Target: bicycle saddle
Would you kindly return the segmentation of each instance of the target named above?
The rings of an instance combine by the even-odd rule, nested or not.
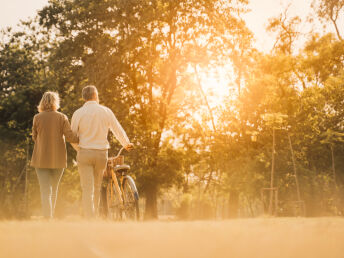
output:
[[[130,168],[130,166],[125,164],[121,165],[118,165],[114,166],[114,170],[116,171],[125,170],[129,170]]]

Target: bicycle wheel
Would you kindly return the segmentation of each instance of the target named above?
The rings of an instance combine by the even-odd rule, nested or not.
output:
[[[111,219],[112,220],[121,220],[122,218],[122,211],[120,201],[115,191],[115,188],[114,183],[112,179],[109,179],[107,184],[106,191],[106,201],[107,205],[106,206],[107,214],[107,218]]]
[[[137,192],[135,184],[131,177],[127,176],[124,181],[123,183],[124,199],[124,209],[126,218],[132,220],[139,220],[139,213],[138,192]],[[128,181],[131,180],[131,182]]]

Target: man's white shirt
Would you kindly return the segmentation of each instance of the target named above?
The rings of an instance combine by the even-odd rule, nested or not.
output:
[[[77,149],[81,148],[88,149],[97,149],[102,150],[109,149],[110,146],[107,137],[109,128],[122,146],[127,146],[130,142],[125,132],[115,116],[112,111],[108,108],[99,104],[95,101],[87,101],[82,107],[75,111],[72,117],[71,123],[72,131],[78,135],[79,139],[79,145],[73,145],[73,147]]]

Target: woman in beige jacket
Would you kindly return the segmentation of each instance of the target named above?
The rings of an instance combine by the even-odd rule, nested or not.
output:
[[[67,165],[67,157],[65,139],[70,142],[77,143],[78,139],[77,135],[72,132],[70,124],[66,115],[57,111],[59,108],[59,97],[58,93],[52,92],[45,92],[38,107],[39,114],[35,115],[33,120],[32,137],[35,143],[31,161],[31,166],[35,168],[38,178],[40,186],[43,214],[45,218],[53,218],[59,182],[62,176],[63,172]]]

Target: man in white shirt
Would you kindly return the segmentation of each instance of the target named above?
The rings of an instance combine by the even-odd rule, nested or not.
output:
[[[133,145],[129,140],[125,132],[113,113],[110,109],[99,104],[98,93],[96,87],[91,85],[83,88],[82,92],[82,96],[86,103],[74,113],[72,119],[71,124],[72,130],[79,136],[79,145],[72,145],[77,151],[77,161],[82,190],[82,200],[84,212],[86,217],[91,218],[95,216],[98,211],[100,191],[103,175],[106,168],[108,156],[108,150],[110,147],[107,137],[109,128],[117,139],[128,151],[132,149]]]

